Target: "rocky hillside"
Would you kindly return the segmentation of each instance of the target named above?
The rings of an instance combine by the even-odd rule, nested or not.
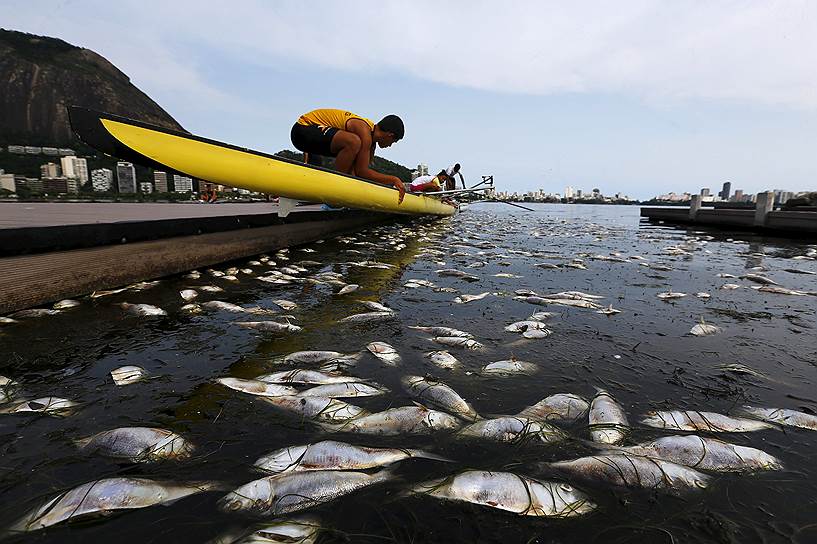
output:
[[[0,137],[1,143],[14,143],[36,145],[68,145],[77,143],[69,124],[66,105],[78,105],[113,113],[178,130],[184,130],[167,112],[131,83],[128,77],[103,57],[90,50],[74,46],[58,39],[0,29]]]

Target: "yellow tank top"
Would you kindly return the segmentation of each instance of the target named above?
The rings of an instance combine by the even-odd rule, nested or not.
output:
[[[349,120],[354,119],[358,119],[363,121],[369,125],[370,130],[373,130],[375,123],[368,119],[347,111],[338,109],[317,109],[304,114],[298,119],[297,123],[303,125],[316,125],[337,128],[343,130],[347,130],[346,125]]]

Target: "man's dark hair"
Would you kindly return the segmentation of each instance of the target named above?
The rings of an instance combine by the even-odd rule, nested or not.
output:
[[[401,140],[404,136],[404,124],[400,117],[392,114],[384,117],[381,121],[376,124],[382,130],[393,134],[396,140]]]

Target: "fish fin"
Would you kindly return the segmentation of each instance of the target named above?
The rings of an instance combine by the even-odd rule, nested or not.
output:
[[[411,458],[417,458],[440,461],[445,462],[456,462],[452,459],[448,458],[432,453],[417,449],[407,449],[403,451],[408,453]]]
[[[72,440],[73,444],[79,449],[82,449],[86,447],[90,442],[92,437],[86,437],[88,438],[84,438]]]

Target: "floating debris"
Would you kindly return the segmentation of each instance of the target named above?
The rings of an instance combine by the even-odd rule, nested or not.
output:
[[[123,386],[133,384],[147,379],[149,376],[148,372],[142,367],[131,365],[127,365],[118,368],[111,371],[110,374],[114,382],[118,386]]]

